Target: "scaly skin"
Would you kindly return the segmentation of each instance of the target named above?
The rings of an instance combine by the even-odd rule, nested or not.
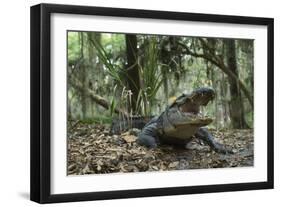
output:
[[[209,88],[201,88],[194,91],[190,94],[184,94],[177,98],[174,103],[165,110],[161,115],[150,120],[144,127],[138,136],[138,142],[150,148],[154,148],[163,143],[168,144],[176,145],[184,147],[186,146],[188,142],[192,140],[194,136],[199,139],[203,140],[207,144],[215,151],[219,153],[233,153],[232,150],[227,149],[221,144],[215,141],[215,140],[208,130],[204,127],[212,122],[212,119],[204,116],[200,114],[199,109],[200,106],[206,106],[208,102],[214,99],[215,93],[213,89]]]

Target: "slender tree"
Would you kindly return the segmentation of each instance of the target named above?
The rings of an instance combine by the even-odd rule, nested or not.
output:
[[[234,79],[236,80],[240,90],[242,90],[245,96],[248,100],[250,104],[251,108],[253,108],[253,96],[251,92],[246,86],[239,78],[231,69],[230,71],[228,67],[225,63],[224,60],[223,55],[219,55],[215,53],[218,51],[214,49],[216,48],[211,48],[206,42],[203,38],[197,38],[200,43],[200,48],[203,49],[203,53],[193,49],[182,42],[178,42],[179,45],[183,48],[182,53],[188,55],[190,55],[197,58],[202,58],[207,60],[213,64],[225,73],[230,79]]]
[[[88,73],[87,84],[89,89],[94,90],[98,90],[95,88],[95,80],[100,80],[102,75],[100,69],[101,68],[100,63],[99,63],[96,61],[97,57],[96,51],[92,43],[94,40],[95,39],[99,44],[101,40],[101,34],[99,33],[87,32],[87,37],[88,57]],[[87,113],[91,116],[89,117],[93,117],[95,112],[94,109],[95,109],[94,104],[94,102],[90,99],[92,98],[88,98],[87,101],[87,106],[88,110]]]
[[[137,41],[137,36],[132,34],[126,34],[125,37],[126,42],[127,58],[127,64],[128,84],[130,91],[131,89],[132,95],[132,105],[131,107],[134,113],[137,113],[137,100],[140,89],[140,81],[138,64],[138,60]]]
[[[230,93],[231,97],[229,105],[230,107],[230,115],[232,123],[233,128],[247,128],[247,125],[245,121],[244,112],[244,107],[241,94],[241,90],[239,89],[239,85],[236,79],[229,77],[229,85]],[[229,70],[237,77],[239,77],[237,66],[236,50],[235,45],[235,40],[231,39],[225,39],[223,40],[225,47],[225,52],[226,62]]]

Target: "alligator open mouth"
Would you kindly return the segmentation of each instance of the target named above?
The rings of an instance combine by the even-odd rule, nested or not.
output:
[[[210,101],[214,100],[215,96],[215,92],[213,89],[209,88],[201,88],[194,91],[190,94],[186,94],[185,96],[181,96],[184,98],[178,103],[179,107],[179,108],[184,115],[194,116],[198,116],[201,118],[205,117],[200,112],[200,107],[202,106],[206,106]]]

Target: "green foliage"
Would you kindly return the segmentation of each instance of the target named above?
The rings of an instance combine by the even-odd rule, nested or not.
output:
[[[121,34],[103,33],[102,40],[102,45],[108,52],[109,53],[114,53],[112,52],[119,54],[125,51],[125,43],[124,45],[125,40],[125,36],[122,34]],[[116,55],[112,55],[112,57],[114,56],[118,56]]]
[[[140,64],[140,76],[142,80],[143,84],[143,86],[140,92],[138,99],[139,106],[143,106],[143,113],[145,116],[152,115],[153,112],[151,111],[152,107],[155,103],[156,99],[155,98],[158,91],[163,81],[163,77],[161,74],[159,67],[159,52],[156,37],[154,36],[148,36],[149,41],[148,45],[145,49],[144,58],[143,56],[144,62],[143,68]]]
[[[81,47],[79,41],[78,32],[68,32],[68,36],[67,34],[68,40],[67,44],[68,56],[68,60],[70,63],[75,61],[76,60],[80,57],[80,53]]]
[[[142,66],[139,64],[140,77],[143,83],[143,86],[138,96],[138,107],[140,112],[143,112],[143,115],[149,115],[152,113],[149,110],[155,101],[155,97],[161,85],[163,80],[160,72],[159,71],[159,66],[158,61],[159,57],[159,53],[157,45],[157,41],[155,37],[149,37],[149,43],[147,48],[145,48],[145,54],[143,58],[144,60],[144,65]],[[118,85],[127,91],[126,82],[126,78],[130,78],[127,73],[126,68],[122,68],[119,64],[114,63],[109,54],[99,42],[94,39],[91,42],[97,51],[98,56],[106,68],[106,72],[116,81]],[[128,93],[122,93],[123,103],[119,99],[119,104],[116,103],[115,99],[111,99],[111,105],[110,109],[112,113],[117,105],[127,105],[123,102],[127,100]],[[106,40],[105,45],[108,45],[108,37],[104,39]],[[124,38],[114,37],[120,41]]]
[[[111,59],[109,54],[104,48],[101,43],[99,43],[94,37],[91,41],[91,42],[97,51],[97,54],[100,60],[104,65],[106,67],[106,71],[119,85],[124,86],[126,85],[124,78],[126,71],[119,66],[119,65],[114,63]]]
[[[196,88],[209,86],[214,88],[217,93],[216,100],[205,109],[204,113],[207,113],[216,118],[212,126],[216,127],[227,127],[231,121],[229,118],[229,103],[231,96],[229,92],[229,80],[227,75],[216,65],[209,60],[191,55],[185,48],[187,48],[193,53],[210,56],[215,60],[226,62],[225,58],[224,43],[223,39],[217,38],[177,37],[150,35],[137,35],[137,62],[139,73],[140,89],[138,94],[132,94],[128,85],[128,80],[133,79],[128,75],[125,34],[99,33],[95,33],[100,38],[89,38],[96,35],[89,35],[90,32],[68,32],[67,41],[68,39],[68,102],[72,118],[82,119],[81,111],[83,107],[87,108],[86,113],[90,114],[85,119],[86,122],[98,123],[107,123],[111,121],[111,117],[116,116],[116,109],[120,109],[128,114],[132,115],[131,105],[133,96],[137,95],[137,111],[144,116],[159,114],[166,106],[170,97],[177,96],[184,92],[190,92]],[[253,69],[254,65],[253,56],[254,47],[253,40],[236,40],[237,67],[239,72],[239,79],[244,83],[250,93],[253,93]],[[80,81],[85,87],[90,89],[95,93],[107,100],[108,104],[107,110],[95,103],[89,103],[89,97],[85,99],[85,91],[80,89],[75,86],[75,81]],[[251,128],[253,125],[253,110],[242,92],[245,120]],[[177,42],[181,42],[185,47],[177,45]],[[86,99],[87,106],[83,103]],[[124,116],[124,113],[117,116]]]
[[[95,116],[91,118],[81,119],[81,123],[88,124],[111,124],[112,122],[112,118],[108,116],[96,115],[98,116]]]

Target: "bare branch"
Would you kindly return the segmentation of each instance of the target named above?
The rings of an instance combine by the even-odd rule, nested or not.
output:
[[[180,42],[178,42],[179,45],[185,49],[185,54],[200,58],[206,59],[207,60],[219,68],[226,74],[228,75],[228,77],[232,79],[237,81],[239,86],[245,95],[249,102],[252,108],[253,108],[253,97],[248,90],[245,85],[239,78],[239,77],[230,70],[226,66],[221,58],[215,55],[212,55],[212,56],[208,53],[203,54],[199,54],[191,51],[186,45]]]

